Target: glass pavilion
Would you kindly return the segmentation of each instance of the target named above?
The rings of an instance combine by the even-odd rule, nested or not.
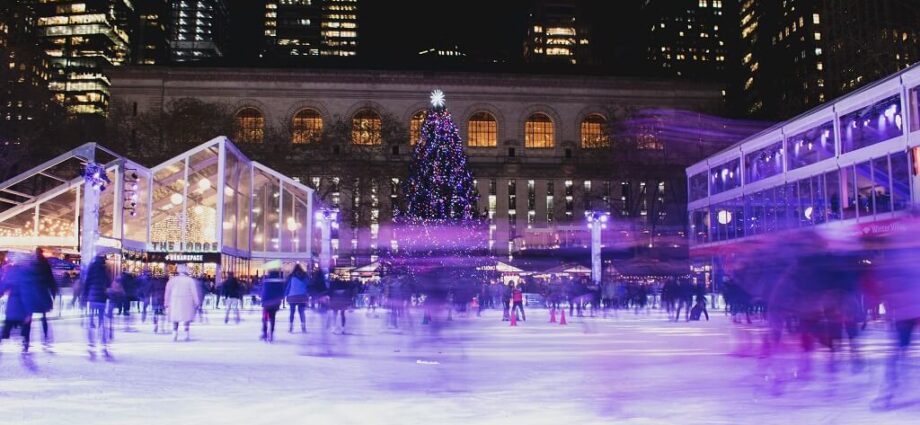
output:
[[[218,137],[150,169],[95,144],[86,144],[38,166],[0,184],[0,250],[30,250],[40,246],[60,257],[81,257],[84,262],[96,254],[105,254],[117,269],[136,271],[146,267],[155,273],[164,273],[176,264],[188,264],[196,274],[214,276],[233,270],[240,276],[261,274],[263,263],[274,260],[289,263],[310,261],[314,250],[312,189],[261,164],[248,159],[226,137]],[[101,192],[82,175],[90,162],[104,166],[109,182]],[[84,229],[95,229],[90,235]]]

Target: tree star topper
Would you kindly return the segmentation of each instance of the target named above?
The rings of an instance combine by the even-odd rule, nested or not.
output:
[[[431,92],[430,99],[431,104],[433,108],[439,109],[445,107],[445,96],[442,90],[436,89]]]

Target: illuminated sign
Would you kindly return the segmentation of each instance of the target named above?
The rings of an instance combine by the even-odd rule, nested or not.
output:
[[[157,252],[219,252],[219,246],[217,242],[209,243],[191,242],[186,243],[174,241],[152,241],[150,251]]]

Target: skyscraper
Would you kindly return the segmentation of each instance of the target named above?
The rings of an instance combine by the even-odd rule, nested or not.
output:
[[[920,58],[920,40],[917,29],[920,25],[920,0],[802,0],[792,1],[742,0],[740,4],[739,22],[741,31],[740,56],[741,60],[740,87],[744,112],[751,115],[774,119],[787,118],[907,66]]]
[[[270,57],[281,58],[304,56],[355,56],[357,51],[358,24],[357,19],[358,8],[357,0],[267,0],[265,4],[264,33],[266,44],[266,52]]]
[[[265,5],[264,33],[267,53],[275,57],[296,56],[320,56],[321,40],[320,24],[321,12],[319,3],[323,0],[268,0]]]
[[[4,2],[0,6],[0,84],[0,95],[0,144],[15,142],[20,134],[25,128],[22,124],[38,119],[42,111],[49,107],[51,97],[48,91],[49,67],[47,57],[40,45],[37,32],[34,2],[25,0]]]
[[[649,32],[646,57],[650,65],[664,74],[671,76],[706,79],[722,81],[726,79],[729,50],[735,20],[730,11],[734,3],[728,0],[647,0],[643,10],[644,19]]]
[[[358,43],[358,0],[323,0],[322,11],[322,43],[321,56],[336,56],[347,57],[356,55]]]
[[[36,3],[37,23],[42,44],[49,58],[52,71],[49,86],[55,100],[65,106],[70,114],[104,114],[109,101],[109,81],[105,74],[105,68],[113,66],[120,66],[129,60],[130,34],[134,11],[133,4],[128,0],[45,0]]]
[[[171,13],[168,27],[171,56],[173,62],[187,62],[211,60],[225,56],[229,34],[229,16],[225,0],[171,0]]]
[[[827,88],[830,96],[836,97],[870,82],[875,81],[920,61],[920,0],[825,0],[824,8],[827,25],[827,35],[829,43],[826,47]]]
[[[169,47],[167,26],[170,19],[170,0],[144,0],[135,3],[137,14],[136,26],[132,40],[132,63],[140,65],[161,65],[169,61]]]
[[[560,63],[583,64],[591,62],[590,37],[590,29],[581,15],[581,8],[578,0],[538,0],[529,14],[526,38],[524,42],[524,60],[529,63]]]

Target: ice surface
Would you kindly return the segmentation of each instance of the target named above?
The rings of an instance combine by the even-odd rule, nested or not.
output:
[[[109,360],[101,355],[90,361],[80,318],[53,321],[55,340],[50,353],[35,344],[32,355],[21,356],[17,338],[0,343],[0,424],[21,425],[46,424],[512,424],[920,424],[920,389],[905,384],[890,409],[873,409],[872,400],[878,391],[890,341],[883,324],[875,324],[862,340],[868,364],[862,372],[852,372],[846,355],[840,355],[836,370],[831,370],[827,352],[814,352],[810,371],[802,368],[801,356],[793,350],[770,359],[757,358],[759,333],[733,324],[718,311],[711,322],[673,323],[657,312],[646,315],[620,312],[617,318],[568,318],[569,326],[550,324],[545,310],[528,310],[528,320],[513,327],[500,320],[500,312],[489,311],[481,318],[456,316],[450,323],[438,318],[434,326],[421,324],[421,312],[414,312],[411,329],[387,330],[383,311],[375,319],[362,311],[349,312],[345,336],[319,332],[320,317],[309,314],[307,335],[287,332],[287,310],[281,310],[274,344],[259,341],[259,312],[246,312],[243,323],[225,325],[220,311],[210,312],[207,323],[193,323],[190,342],[173,342],[170,335],[152,334],[152,324],[132,323],[135,332],[123,332],[124,324],[118,322]],[[912,353],[908,368],[917,368],[916,353]],[[36,322],[32,329],[36,340],[41,335]]]

